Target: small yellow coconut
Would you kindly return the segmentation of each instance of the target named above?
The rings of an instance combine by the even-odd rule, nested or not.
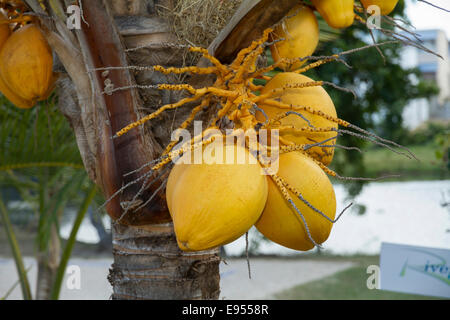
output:
[[[301,193],[303,197],[313,206],[325,214],[331,219],[335,218],[336,200],[332,184],[326,175],[314,161],[302,153],[292,152],[280,155],[280,165],[278,175]],[[285,199],[275,183],[268,176],[269,188],[267,202],[261,217],[255,225],[260,232],[269,239],[283,246],[296,250],[306,251],[312,249],[314,245],[308,236],[302,219],[289,202]],[[321,244],[328,238],[332,227],[332,223],[309,207],[291,192],[289,193],[295,204],[306,220],[311,236],[317,244]]]
[[[53,58],[51,49],[37,26],[32,23],[21,28],[13,33],[6,42],[0,52],[0,77],[3,81],[15,95],[26,101],[31,101],[33,106],[37,101],[46,100],[53,89],[55,78],[52,71],[53,63]]]
[[[336,110],[332,100],[325,90],[320,86],[313,87],[288,89],[277,95],[273,98],[280,98],[283,103],[295,106],[307,106],[315,110],[321,111],[325,114],[337,118]],[[315,81],[303,75],[287,72],[278,74],[270,80],[262,90],[261,94],[269,93],[273,90],[279,88],[292,84],[300,84]],[[281,137],[298,144],[312,144],[324,141],[337,135],[335,131],[325,132],[288,132],[280,133]],[[321,147],[317,146],[308,150],[309,154],[326,165],[330,164],[334,155],[334,148],[330,147]],[[305,111],[297,111],[309,120],[311,125],[317,128],[332,128],[337,129],[338,125],[331,121],[326,119],[319,115],[315,115]],[[305,127],[310,127],[308,123],[298,115],[292,114],[281,120],[281,125],[286,126],[293,126],[298,129]],[[283,109],[267,105],[260,105],[269,118],[275,118],[279,113],[290,111],[289,109]],[[261,112],[256,114],[259,121],[264,121],[265,119]],[[331,140],[323,144],[329,146],[335,144],[335,140]]]
[[[297,5],[287,14],[288,18],[275,28],[274,32],[272,34],[272,40],[283,39],[285,40],[276,43],[270,47],[273,59],[276,63],[283,58],[294,59],[309,56],[313,54],[319,42],[319,28],[316,16],[313,11],[309,8],[301,5]],[[306,61],[299,61],[293,64],[283,64],[279,66],[285,70],[294,70],[299,68]]]
[[[0,92],[9,100],[15,105],[20,108],[27,109],[33,107],[33,102],[22,98],[12,91],[2,79],[0,76]],[[0,11],[0,50],[1,50],[10,37],[11,33],[8,23],[1,23],[7,21],[7,17],[2,13]]]
[[[398,0],[361,0],[361,2],[366,9],[372,5],[375,5],[379,7],[382,15],[387,15],[391,13],[395,8],[398,2]]]
[[[345,28],[350,26],[353,24],[355,15],[354,10],[354,0],[312,0],[313,4],[330,27],[337,28]]]

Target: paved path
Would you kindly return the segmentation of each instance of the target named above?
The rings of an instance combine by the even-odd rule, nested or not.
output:
[[[221,264],[221,298],[230,299],[271,299],[273,294],[283,290],[328,276],[353,266],[353,262],[320,261],[303,259],[299,260],[276,258],[269,259],[250,259],[251,274],[252,278],[249,280],[247,263],[245,259],[235,259],[228,261],[228,265]]]
[[[221,299],[270,299],[274,293],[308,282],[328,276],[352,266],[352,262],[319,261],[303,259],[299,260],[277,258],[265,259],[250,259],[252,279],[248,278],[247,263],[245,259],[233,259],[227,260],[227,265],[221,262]],[[111,287],[107,280],[108,269],[113,261],[109,259],[81,259],[75,258],[70,260],[69,265],[78,265],[81,272],[81,290],[68,290],[65,280],[61,294],[61,299],[67,299],[76,300],[80,299],[89,300],[100,300],[109,299],[111,292]],[[17,280],[16,270],[12,259],[0,258],[0,298],[12,287]],[[29,275],[33,293],[35,291],[36,275],[36,265],[33,258],[25,258],[25,268],[32,266]],[[21,299],[20,287],[16,287],[8,299]]]

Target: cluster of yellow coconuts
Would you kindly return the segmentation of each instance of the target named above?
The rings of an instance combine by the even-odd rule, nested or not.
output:
[[[302,213],[304,220],[296,212],[270,176],[262,174],[261,166],[245,148],[233,145],[223,147],[223,157],[234,158],[236,162],[232,164],[208,164],[208,159],[204,159],[205,163],[197,164],[176,163],[169,176],[166,191],[166,197],[179,247],[185,251],[197,251],[206,250],[227,244],[239,238],[253,226],[266,237],[274,242],[291,249],[305,251],[312,249],[317,244],[321,244],[329,237],[336,212],[336,199],[332,183],[317,162],[318,161],[327,166],[331,163],[334,153],[334,148],[318,146],[308,149],[306,154],[301,152],[280,153],[278,176],[301,193],[304,201],[289,192],[297,209]],[[319,41],[319,29],[317,19],[312,9],[299,4],[289,12],[286,18],[273,32],[273,40],[282,39],[273,43],[270,49],[275,62],[283,58],[292,59],[309,56],[315,51]],[[307,106],[334,118],[338,116],[329,94],[320,86],[284,89],[278,98],[282,103]],[[313,5],[330,26],[336,28],[346,28],[354,22],[354,0],[312,0]],[[298,69],[305,61],[280,66],[285,72],[277,74],[260,91],[264,94],[292,83],[300,84],[314,81],[306,76],[291,71]],[[281,137],[298,145],[324,141],[335,136],[337,132],[311,132],[298,135],[286,132]],[[337,124],[318,115],[304,113],[311,125],[317,128],[337,128]],[[380,6],[382,14],[389,14],[394,8],[398,1],[361,0],[365,8],[374,4]],[[257,112],[258,121],[264,121],[264,117],[272,119],[283,110],[273,106],[259,105],[265,114]],[[280,120],[279,125],[301,128],[307,125],[301,117],[291,115]],[[326,215],[330,219],[325,219],[318,211]]]
[[[38,26],[32,23],[20,27],[13,32],[10,27],[7,17],[0,11],[0,92],[17,107],[23,109],[30,109],[39,101],[46,100],[53,90],[55,79],[55,75],[53,72],[53,58],[51,49],[41,32]]]
[[[330,220],[334,219],[336,210],[336,199],[332,184],[322,169],[314,160],[329,166],[333,158],[334,148],[317,146],[309,149],[306,154],[299,152],[280,153],[278,175],[291,186],[300,191],[306,202],[293,195],[295,205],[302,213],[305,220],[300,219],[270,176],[262,174],[261,165],[246,148],[233,145],[224,145],[222,163],[210,164],[207,158],[200,164],[175,164],[169,176],[166,191],[167,204],[172,217],[179,247],[186,251],[198,251],[211,249],[234,241],[254,226],[269,239],[288,248],[305,251],[314,247],[311,237],[319,244],[324,242],[331,232],[332,222],[317,213],[312,207],[327,215]],[[52,90],[55,79],[52,69],[53,59],[51,50],[38,27],[33,24],[25,25],[12,32],[7,23],[0,23],[0,91],[17,107],[27,109],[33,107],[37,101],[45,100]],[[319,42],[319,29],[317,19],[311,8],[300,5],[292,9],[288,16],[273,32],[274,39],[283,39],[270,47],[275,63],[283,58],[295,59],[313,54]],[[337,114],[332,100],[321,86],[285,89],[278,98],[285,104],[304,105],[336,118]],[[354,0],[312,0],[313,5],[328,24],[335,28],[345,28],[354,23]],[[291,83],[301,84],[314,81],[306,76],[291,71],[299,68],[305,61],[280,66],[287,72],[276,75],[264,86],[261,95]],[[282,137],[297,144],[325,141],[336,134],[331,132],[311,132],[307,134],[284,133]],[[389,14],[398,1],[361,0],[363,6],[379,5],[382,14]],[[318,128],[337,128],[337,124],[317,115],[307,114],[311,126]],[[298,128],[307,126],[301,117],[293,115],[281,119],[279,124]],[[267,117],[274,118],[281,110],[273,106],[259,105]],[[9,19],[0,13],[0,22]],[[235,159],[230,165],[229,158]]]
[[[307,204],[293,195],[295,205],[301,212],[307,223],[308,232],[303,222],[269,175],[264,175],[261,166],[251,153],[244,147],[225,144],[218,162],[217,155],[213,153],[214,159],[207,159],[210,153],[204,153],[201,164],[189,164],[182,158],[175,164],[169,176],[166,191],[166,199],[173,222],[178,244],[181,249],[187,251],[197,251],[206,250],[232,242],[244,234],[254,225],[266,237],[276,243],[292,249],[305,251],[313,248],[315,244],[310,240],[309,235],[319,244],[327,239],[331,231],[332,223],[319,214]],[[333,148],[318,146],[308,149],[307,154],[298,151],[279,154],[279,168],[277,175],[291,186],[300,191],[309,204],[334,220],[336,209],[336,200],[332,184],[323,170],[314,160],[319,161],[326,165],[331,162],[334,152]],[[282,103],[297,103],[301,101],[312,109],[319,110],[333,117],[337,116],[333,102],[325,90],[320,86],[304,88],[294,88],[283,91],[279,97]],[[275,76],[266,84],[261,94],[291,83],[302,83],[313,81],[305,76],[285,71]],[[313,132],[299,135],[287,132],[279,134],[282,138],[297,144],[310,144],[312,140],[319,142],[335,136],[337,132]],[[336,124],[322,117],[305,113],[311,125],[317,128],[337,128]],[[303,119],[295,115],[290,115],[280,120],[279,125],[301,128],[307,125]],[[282,111],[276,107],[265,105],[258,105],[270,119]],[[257,118],[263,118],[263,114],[257,114]]]
[[[287,18],[280,24],[276,28],[273,33],[273,40],[282,39],[285,40],[274,44],[271,48],[272,57],[276,63],[282,58],[295,59],[312,55],[316,49],[319,42],[319,27],[317,18],[312,9],[302,5],[297,5],[287,14]],[[354,0],[312,0],[313,5],[330,27],[338,29],[350,27],[354,22],[355,13],[354,10]],[[361,4],[366,9],[373,5],[378,6],[382,15],[389,15],[394,9],[399,0],[361,0]],[[300,67],[306,61],[304,60],[293,64],[281,66],[284,70],[294,70]]]

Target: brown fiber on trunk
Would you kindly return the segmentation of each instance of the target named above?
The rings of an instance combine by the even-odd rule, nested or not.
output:
[[[105,87],[105,83],[111,82],[115,87],[124,87],[132,85],[134,82],[128,70],[111,70],[106,73],[102,71],[96,71],[92,80],[96,89],[96,99],[104,104],[108,117],[101,129],[100,149],[97,157],[100,174],[103,178],[102,183],[105,195],[107,199],[122,186],[136,179],[148,170],[143,170],[138,173],[129,175],[125,179],[124,175],[140,167],[157,156],[155,149],[145,145],[144,139],[141,130],[137,129],[131,131],[125,136],[112,140],[111,137],[122,128],[138,119],[138,107],[142,104],[135,89],[117,91],[111,94],[101,94]],[[108,6],[100,1],[89,1],[88,5],[84,6],[84,17],[89,25],[83,23],[82,28],[86,47],[89,51],[84,54],[90,59],[91,68],[103,68],[113,66],[127,66],[128,64],[124,46],[118,32]],[[138,211],[130,210],[130,214],[122,216],[124,204],[138,206],[147,200],[161,183],[155,183],[136,199],[134,204],[129,203],[142,185],[136,184],[124,190],[118,199],[110,202],[107,206],[107,210],[113,220],[121,219],[122,224],[141,225],[171,221],[165,203],[164,196],[155,197],[153,201]]]
[[[113,248],[114,262],[110,270],[109,280],[113,288],[112,299],[217,299],[220,293],[219,258],[216,250],[199,253],[185,253],[178,249],[172,223],[166,224],[133,227],[117,224],[113,224]],[[154,7],[140,6],[141,10],[131,9],[127,12],[119,1],[113,1],[118,11],[114,10],[115,20],[127,46],[132,47],[147,45],[152,47],[130,52],[129,58],[132,65],[145,65],[149,66],[159,64],[166,66],[181,66],[183,62],[182,55],[178,48],[166,47],[163,43],[172,43],[177,40],[170,32],[170,28],[166,21],[161,20],[155,13]],[[141,90],[140,95],[143,99],[145,108],[150,112],[156,110],[160,103],[169,103],[178,100],[177,96],[168,92],[153,90]],[[171,133],[168,123],[174,121],[171,116],[165,115],[147,125],[147,134],[153,134],[163,145],[169,142]],[[175,83],[178,78],[163,75],[150,71],[142,71],[134,73],[137,83],[149,85],[161,83]],[[171,5],[160,1],[153,5]],[[183,110],[177,114],[182,117]]]

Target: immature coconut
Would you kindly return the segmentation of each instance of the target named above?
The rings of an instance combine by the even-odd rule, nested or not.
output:
[[[293,106],[292,111],[295,111],[295,106],[307,106],[314,110],[320,111],[329,116],[336,118],[337,114],[334,104],[327,92],[320,86],[313,86],[302,88],[292,88],[281,91],[272,98],[279,98],[282,102]],[[309,123],[299,116],[295,114],[290,115],[280,120],[279,123],[284,126],[292,126],[298,129],[311,126],[317,128],[327,128],[338,129],[337,124],[319,115],[315,115],[305,111],[297,111],[310,122]],[[269,93],[273,90],[282,88],[287,85],[303,84],[314,82],[314,80],[303,75],[289,72],[279,73],[270,80],[261,91],[261,94]],[[296,132],[293,130],[280,133],[281,137],[300,145],[305,144],[313,144],[321,142],[336,136],[337,132],[333,131],[323,132]],[[311,156],[320,161],[326,165],[330,164],[334,155],[334,148],[330,146],[335,145],[335,140],[330,140],[321,146],[312,147],[307,151]],[[282,112],[291,111],[288,109],[281,109],[274,106],[261,104],[259,107],[263,109],[268,117],[272,119]],[[261,112],[257,112],[257,120],[264,121],[265,119]]]
[[[310,204],[333,220],[336,209],[336,199],[332,184],[327,176],[317,164],[307,156],[298,152],[280,154],[278,175],[301,193],[303,198]],[[273,241],[290,249],[305,251],[312,249],[314,245],[308,235],[306,227],[302,219],[292,206],[283,196],[276,184],[268,176],[269,188],[267,202],[263,213],[255,226],[264,236]],[[290,196],[305,219],[311,236],[316,243],[321,244],[328,238],[332,227],[332,223],[299,199],[296,195],[289,191]]]
[[[32,101],[27,100],[19,96],[9,88],[7,84],[3,81],[0,76],[0,92],[11,102],[16,106],[20,108],[27,109],[32,107],[33,105]],[[0,51],[10,38],[11,32],[8,23],[1,23],[8,20],[4,14],[0,12]]]
[[[32,23],[19,29],[12,34],[6,42],[0,52],[0,77],[10,90],[23,100],[30,101],[33,106],[38,101],[47,99],[53,89],[55,78],[52,70],[53,64],[53,58],[51,49],[38,27]]]
[[[319,28],[317,19],[314,13],[310,8],[300,5],[296,5],[287,15],[288,18],[275,28],[272,34],[272,40],[281,40],[270,47],[273,59],[276,63],[283,58],[292,59],[302,58],[313,54],[319,42]],[[297,69],[306,62],[306,60],[288,64],[285,63],[279,66],[285,70],[293,70]]]
[[[350,26],[353,24],[355,15],[354,10],[354,0],[312,0],[313,4],[330,27],[337,28],[345,28]]]
[[[361,0],[361,2],[366,9],[373,5],[378,6],[380,9],[382,15],[387,15],[391,13],[395,8],[398,2],[398,0]]]

